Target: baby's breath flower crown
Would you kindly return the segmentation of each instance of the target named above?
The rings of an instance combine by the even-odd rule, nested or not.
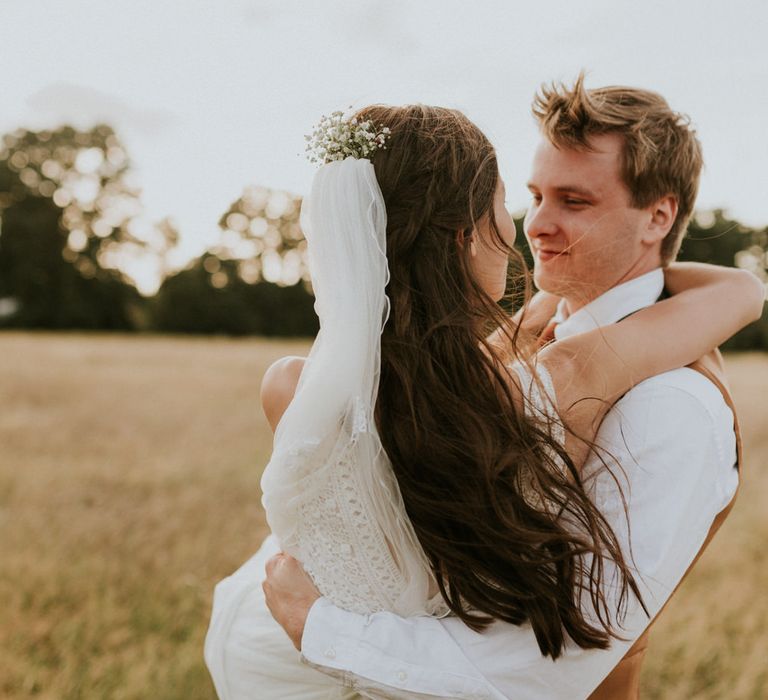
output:
[[[304,137],[307,142],[306,149],[310,163],[324,164],[350,157],[368,160],[377,149],[386,149],[386,141],[391,132],[389,128],[381,125],[377,128],[370,120],[362,121],[355,117],[346,117],[343,111],[335,111],[329,116],[323,115],[311,134]]]

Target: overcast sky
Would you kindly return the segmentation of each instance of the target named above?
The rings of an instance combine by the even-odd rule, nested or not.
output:
[[[321,114],[354,104],[423,102],[462,108],[497,144],[511,209],[527,206],[525,183],[537,133],[529,112],[530,99],[542,80],[572,79],[582,67],[588,71],[588,85],[629,84],[655,89],[665,95],[673,107],[691,115],[704,144],[706,164],[698,206],[724,207],[747,224],[768,225],[768,3],[741,0],[624,3],[604,0],[513,2],[506,0],[57,0],[1,0],[0,47],[3,69],[0,129],[54,127],[66,121],[84,127],[103,119],[114,126],[129,151],[148,215],[156,220],[170,215],[178,224],[190,253],[214,239],[219,216],[249,183],[306,193],[314,168],[303,158],[304,136]]]

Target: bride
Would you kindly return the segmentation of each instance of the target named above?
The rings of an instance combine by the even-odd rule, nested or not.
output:
[[[262,479],[263,503],[272,533],[255,556],[218,585],[204,654],[220,699],[271,698],[303,700],[356,697],[328,677],[300,663],[300,655],[266,609],[262,587],[265,561],[281,549],[299,559],[323,595],[340,607],[365,614],[387,609],[402,616],[454,614],[478,630],[495,618],[532,625],[542,653],[557,659],[567,636],[584,649],[608,646],[617,614],[602,595],[603,559],[618,569],[621,598],[640,594],[613,532],[582,489],[579,472],[604,413],[616,399],[644,378],[691,363],[752,320],[760,291],[746,272],[680,264],[666,271],[666,287],[673,297],[612,326],[537,348],[535,333],[552,314],[555,300],[541,293],[511,320],[497,303],[505,291],[515,229],[506,207],[494,149],[477,127],[457,111],[420,105],[401,107],[372,106],[347,119],[335,112],[311,137],[320,166],[301,212],[321,329],[307,358],[286,358],[269,368],[262,385],[263,408],[275,433],[273,453]],[[578,605],[580,589],[586,586],[594,614],[586,614]],[[702,306],[708,309],[706,320],[680,328]]]

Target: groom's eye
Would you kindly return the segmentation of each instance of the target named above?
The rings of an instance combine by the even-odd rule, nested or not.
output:
[[[565,203],[570,206],[580,206],[588,204],[588,202],[584,200],[571,198],[566,198]]]

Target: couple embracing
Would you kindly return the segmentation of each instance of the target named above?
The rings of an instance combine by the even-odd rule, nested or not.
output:
[[[204,655],[221,700],[358,698],[635,698],[650,626],[731,508],[739,480],[738,431],[716,346],[761,314],[764,290],[756,279],[744,271],[673,262],[694,207],[702,161],[700,145],[688,122],[655,93],[623,86],[586,90],[580,77],[573,86],[542,87],[532,106],[542,136],[531,169],[525,232],[534,256],[537,292],[511,317],[503,304],[510,258],[520,261],[494,148],[480,130],[457,110],[420,106],[362,108],[352,117],[327,119],[313,137],[321,164],[301,212],[321,329],[307,358],[284,358],[269,369],[262,382],[262,405],[275,434],[273,453],[262,478],[263,502],[272,533],[254,557],[217,586]]]

